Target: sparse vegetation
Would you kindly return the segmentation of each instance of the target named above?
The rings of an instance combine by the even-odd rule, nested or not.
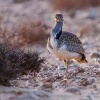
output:
[[[30,44],[36,42],[45,41],[43,40],[47,39],[48,33],[47,35],[47,31],[49,27],[46,25],[40,22],[32,22],[34,21],[26,23],[20,24],[21,25],[17,28],[19,29],[15,29],[19,31],[17,31],[19,35],[18,37],[20,38],[18,38],[20,46],[21,45],[25,45]]]
[[[66,10],[70,10],[81,9],[85,8],[92,7],[100,6],[100,0],[54,0],[53,3],[56,9]]]
[[[16,26],[15,24],[13,30],[7,30],[10,28],[2,28],[2,23],[3,25],[2,21],[3,23],[3,18],[1,18],[0,23],[0,41],[1,43],[5,43],[9,45],[13,45],[15,47],[23,46],[26,45],[39,42],[42,41],[42,42],[46,40],[48,36],[48,32],[49,26],[46,26],[48,25],[41,23],[43,22],[38,21],[34,21],[22,22],[16,23]]]
[[[26,53],[25,51],[21,50],[16,50],[13,48],[11,48],[4,44],[0,44],[0,85],[10,85],[9,82],[9,80],[15,79],[17,77],[21,75],[24,75],[31,71],[32,72],[36,73],[37,71],[38,73],[41,67],[44,62],[44,59],[40,58],[38,53],[36,52],[32,52],[34,53],[28,52]]]

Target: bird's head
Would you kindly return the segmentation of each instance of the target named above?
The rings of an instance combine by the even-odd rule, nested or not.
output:
[[[56,14],[55,17],[56,22],[59,23],[63,23],[64,19],[63,21],[63,15],[61,14]]]

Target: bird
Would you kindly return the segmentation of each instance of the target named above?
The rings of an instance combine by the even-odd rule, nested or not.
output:
[[[63,31],[63,25],[64,19],[62,14],[56,14],[55,17],[55,25],[52,29],[49,38],[48,36],[47,44],[46,49],[47,47],[48,52],[60,60],[63,61],[66,67],[66,72],[68,72],[68,66],[69,68],[68,63],[71,58],[72,59],[78,61],[80,63],[88,63],[87,59],[86,61],[85,51],[83,47],[83,45],[79,38],[74,34],[70,32]]]

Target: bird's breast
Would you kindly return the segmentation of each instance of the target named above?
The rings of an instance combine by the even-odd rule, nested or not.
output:
[[[58,49],[58,43],[56,39],[52,38],[51,37],[50,42],[51,44],[54,49]]]
[[[81,59],[81,55],[80,54],[75,52],[71,52],[67,50],[67,45],[64,44],[59,47],[58,44],[58,42],[54,39],[51,38],[50,41],[50,43],[53,48],[50,48],[48,45],[48,49],[50,52],[52,54],[58,58],[63,60],[64,59]]]

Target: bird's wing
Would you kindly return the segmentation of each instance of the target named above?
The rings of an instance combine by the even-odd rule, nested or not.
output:
[[[76,52],[79,53],[84,54],[85,51],[84,50],[82,46],[83,45],[77,44],[71,43],[70,45],[69,43],[68,50],[72,52]]]
[[[60,49],[70,51],[68,52],[73,52],[81,54],[85,54],[83,53],[85,52],[81,44],[71,43],[66,43],[68,44],[63,44],[60,48]]]
[[[65,32],[63,31],[61,36],[60,37],[60,41],[64,42],[68,42],[72,43],[81,44],[82,46],[82,43],[77,36],[69,32]]]

